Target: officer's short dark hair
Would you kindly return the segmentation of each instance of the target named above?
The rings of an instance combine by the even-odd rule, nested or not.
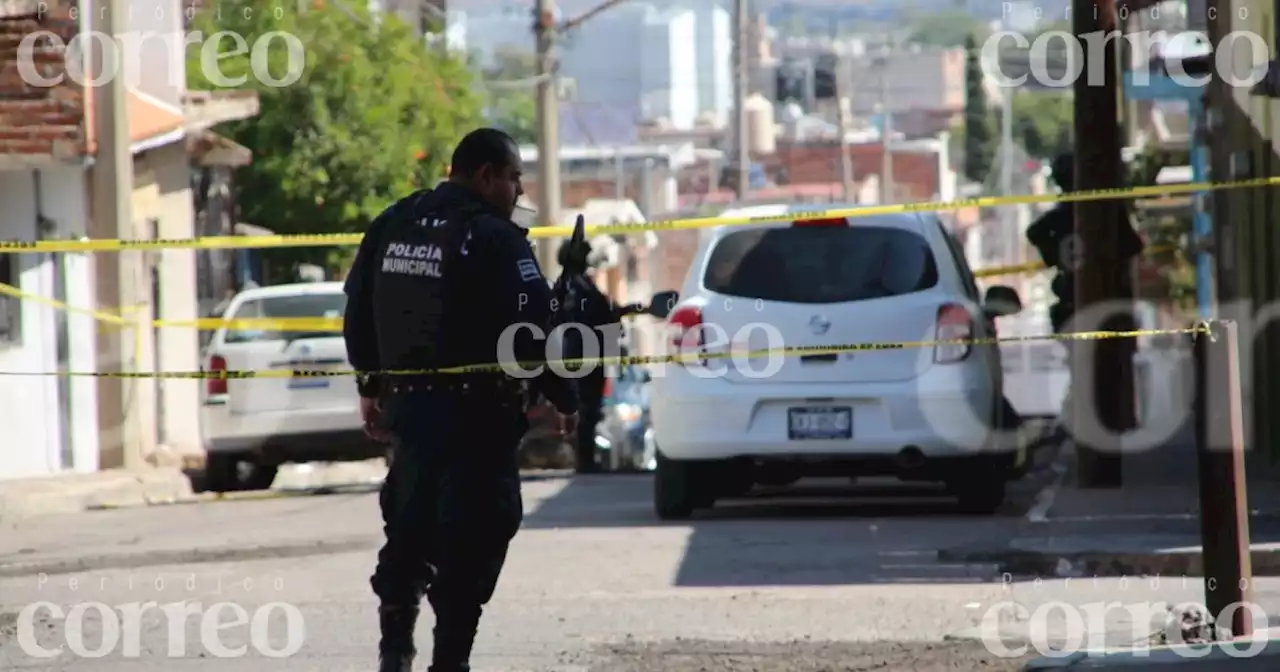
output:
[[[518,156],[517,144],[511,136],[500,130],[492,128],[481,128],[468,133],[459,143],[455,149],[451,159],[450,177],[473,177],[484,165],[492,165],[502,170],[510,165],[513,154]]]

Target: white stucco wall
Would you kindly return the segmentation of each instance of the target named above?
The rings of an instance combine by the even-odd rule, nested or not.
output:
[[[98,468],[96,382],[91,378],[71,378],[67,387],[67,399],[60,398],[57,376],[9,376],[0,381],[0,426],[5,434],[0,455],[0,479],[47,475],[69,469],[86,472]],[[39,210],[36,201],[36,174],[31,171],[0,171],[0,239],[35,240],[37,211],[57,226],[51,237],[66,237],[83,231],[86,211],[86,195],[83,169],[67,167],[39,171]],[[62,323],[53,307],[31,300],[21,302],[21,344],[0,344],[0,371],[36,373],[57,371],[59,365],[57,353],[59,323],[66,325],[68,341],[67,368],[78,371],[94,371],[94,323],[88,316],[71,315]],[[66,282],[66,304],[87,307],[91,305],[88,264],[82,255],[48,255],[26,254],[18,256],[19,277],[16,286],[22,291],[52,299],[55,295],[55,274],[60,267]],[[65,447],[60,418],[65,402],[70,405]]]
[[[189,238],[195,235],[193,207],[187,152],[180,142],[143,153],[135,158],[134,219],[143,227],[151,219],[158,220],[158,236],[162,238]],[[158,381],[160,442],[183,453],[200,449],[199,418],[200,380],[167,379]],[[152,307],[154,318],[164,320],[197,320],[196,251],[171,249],[158,252],[159,304]],[[147,370],[190,371],[200,369],[198,332],[190,328],[163,327],[156,330],[151,340],[156,348],[155,365],[147,365]],[[138,235],[147,236],[152,233],[140,231]]]

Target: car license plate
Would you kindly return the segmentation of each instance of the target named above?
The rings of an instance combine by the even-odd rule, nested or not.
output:
[[[789,427],[789,438],[795,440],[830,439],[848,439],[852,437],[852,416],[851,407],[809,407],[807,408],[791,408],[788,413]]]
[[[330,387],[330,379],[322,377],[298,377],[289,379],[288,389],[294,390],[309,389],[325,389]]]

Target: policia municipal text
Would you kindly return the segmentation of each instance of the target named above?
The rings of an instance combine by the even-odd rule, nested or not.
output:
[[[547,371],[531,381],[534,391],[502,373],[387,375],[372,373],[359,377],[362,413],[370,436],[393,443],[393,457],[380,499],[386,539],[371,584],[380,602],[380,669],[384,672],[408,672],[415,656],[414,632],[422,595],[426,595],[436,617],[431,672],[466,672],[483,606],[493,594],[510,542],[523,520],[516,448],[526,429],[525,393],[536,392],[551,400],[561,415],[561,433],[572,433],[578,404],[574,385]],[[499,130],[481,129],[468,134],[454,151],[449,182],[411,195],[390,207],[370,225],[348,276],[344,334],[351,363],[358,372],[433,370],[470,364],[493,363],[500,333],[515,323],[550,324],[551,290],[534,257],[525,231],[510,220],[521,189],[521,162],[515,142]],[[517,341],[514,355],[518,361],[546,359],[541,343],[530,337]]]

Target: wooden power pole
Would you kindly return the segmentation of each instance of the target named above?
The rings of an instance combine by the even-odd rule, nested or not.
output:
[[[537,0],[535,12],[535,29],[537,56],[537,71],[536,118],[538,130],[537,189],[538,224],[542,226],[555,226],[560,223],[561,187],[558,132],[559,128],[559,94],[554,50],[557,38],[557,19],[554,0]],[[538,257],[545,273],[550,277],[557,275],[555,245],[549,240],[538,246]]]
[[[748,95],[750,62],[749,55],[750,23],[749,0],[736,0],[734,14],[736,30],[734,43],[735,67],[734,108],[735,120],[733,126],[736,157],[736,191],[738,200],[742,201],[749,192],[750,146],[746,100]]]
[[[1119,66],[1117,41],[1108,40],[1101,65],[1089,61],[1097,53],[1082,41],[1085,64],[1074,84],[1075,190],[1115,189],[1125,186],[1121,152],[1123,143],[1118,94]],[[1113,437],[1136,426],[1132,356],[1136,350],[1133,338],[1072,343],[1073,412],[1076,423],[1097,423]],[[1133,300],[1127,279],[1128,261],[1120,254],[1122,226],[1128,226],[1125,200],[1110,199],[1075,203],[1074,218],[1081,269],[1075,274],[1077,314],[1085,312],[1097,304]],[[1078,475],[1081,487],[1120,487],[1121,481],[1120,440],[1106,440],[1107,445],[1092,445],[1077,434]],[[1114,0],[1072,0],[1073,33],[1078,37],[1099,31],[1117,30]],[[1103,82],[1089,81],[1089,73],[1104,72]],[[1078,329],[1106,329],[1109,325],[1081,324]],[[1096,430],[1084,434],[1099,435]]]
[[[124,68],[128,59],[115,64],[116,72],[104,72],[104,59],[98,59],[96,78],[104,84],[92,88],[96,147],[92,171],[92,238],[137,239],[132,220],[133,165],[127,106],[127,92]],[[98,390],[101,468],[142,466],[145,434],[140,403],[142,381],[120,378],[99,378]],[[139,290],[141,252],[120,251],[93,254],[98,303],[110,310],[128,311],[136,308],[142,300]],[[137,361],[136,330],[152,328],[149,322],[123,327],[98,324],[98,372],[123,373],[137,372],[142,363]],[[122,0],[108,0],[104,8],[92,14],[93,29],[101,35],[120,35],[127,31],[127,3]]]

